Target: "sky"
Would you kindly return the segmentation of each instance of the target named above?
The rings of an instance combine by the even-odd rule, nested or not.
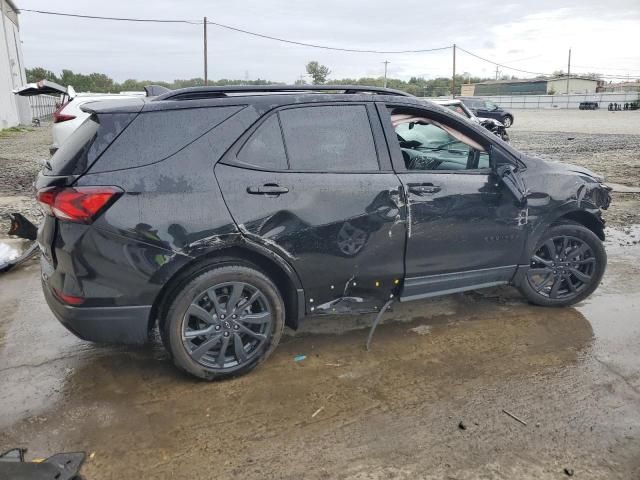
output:
[[[105,0],[13,0],[19,8],[99,16],[200,20],[206,15],[210,20],[251,31],[301,42],[346,48],[390,51],[436,48],[455,44],[482,57],[519,69],[543,73],[567,69],[568,49],[572,48],[572,72],[595,72],[640,78],[640,0],[511,1],[507,0],[452,1],[408,0],[399,3],[377,0],[325,0],[321,2],[301,0],[245,0],[227,1],[185,0],[179,1]],[[26,67],[43,67],[56,72],[67,69],[82,73],[101,72],[119,81],[128,79],[168,81],[203,76],[203,41],[201,25],[134,23],[79,19],[22,12],[19,23]],[[452,49],[430,53],[394,54],[346,53],[285,44],[250,36],[211,25],[208,29],[209,78],[252,79],[259,78],[292,83],[305,73],[305,64],[314,59],[331,68],[330,78],[353,78],[384,75],[384,61],[388,59],[388,76],[396,78],[452,76]],[[495,75],[496,66],[457,50],[456,72],[486,77]],[[501,74],[531,77],[521,72],[500,68]]]

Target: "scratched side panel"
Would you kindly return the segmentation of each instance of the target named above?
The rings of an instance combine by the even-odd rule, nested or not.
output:
[[[213,172],[213,165],[243,131],[259,117],[252,108],[248,107],[173,155],[163,161],[135,168],[85,175],[77,181],[77,185],[112,185],[120,187],[124,194],[89,227],[60,229],[56,241],[58,252],[67,262],[65,269],[59,268],[60,282],[74,282],[71,293],[77,292],[119,305],[151,303],[166,281],[180,268],[195,257],[225,246],[234,245],[242,240],[225,205]]]
[[[398,205],[398,179],[393,173],[365,174],[271,172],[257,171],[218,163],[215,172],[227,205],[244,235],[272,249],[288,260],[300,277],[305,290],[308,313],[333,313],[348,304],[351,311],[368,310],[385,302],[396,286],[394,280],[402,278],[405,237],[404,212]],[[252,195],[247,193],[247,187],[267,184],[274,183],[289,189],[288,193],[278,196]],[[337,302],[331,302],[345,297],[350,299]]]

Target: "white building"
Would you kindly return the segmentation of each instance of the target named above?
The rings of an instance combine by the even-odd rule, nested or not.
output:
[[[18,15],[19,11],[12,0],[0,0],[0,129],[11,127],[20,124],[31,124],[31,114],[28,99],[13,95],[13,90],[27,83],[26,79],[24,61],[22,53],[20,37]]]

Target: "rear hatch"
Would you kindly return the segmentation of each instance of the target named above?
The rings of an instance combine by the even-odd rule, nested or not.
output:
[[[36,180],[36,195],[41,206],[47,212],[38,230],[38,242],[44,258],[52,269],[56,267],[56,261],[53,245],[59,222],[51,211],[53,199],[56,194],[63,192],[67,194],[76,192],[74,185],[79,177],[86,173],[110,145],[127,127],[137,115],[144,103],[140,100],[138,105],[123,112],[106,113],[102,114],[92,113],[71,135],[60,147],[50,159],[44,162],[42,169]],[[44,263],[42,271],[46,271]]]

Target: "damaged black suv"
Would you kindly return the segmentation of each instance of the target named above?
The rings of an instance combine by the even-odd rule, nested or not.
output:
[[[267,358],[278,344],[285,324],[294,329],[306,315],[380,312],[390,299],[406,301],[502,284],[514,284],[531,303],[549,306],[567,306],[582,300],[597,288],[606,267],[602,213],[611,196],[601,177],[585,169],[524,156],[485,129],[444,108],[392,90],[363,87],[268,87],[203,87],[170,91],[155,97],[85,104],[91,116],[46,164],[37,181],[37,198],[48,214],[39,229],[43,287],[47,302],[60,321],[80,338],[100,342],[143,343],[156,324],[176,365],[199,378],[214,379],[247,372]]]

